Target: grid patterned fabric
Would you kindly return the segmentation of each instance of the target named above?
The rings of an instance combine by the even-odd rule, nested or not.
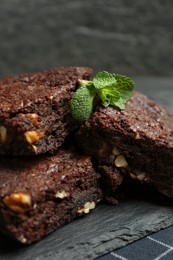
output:
[[[161,260],[159,259],[166,260],[173,260],[173,226],[170,227],[165,229],[146,237],[126,246],[101,257],[100,257],[96,259],[103,260]]]

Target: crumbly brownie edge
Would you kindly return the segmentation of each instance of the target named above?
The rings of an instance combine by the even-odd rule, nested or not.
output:
[[[144,131],[142,128],[143,124],[135,129],[134,125],[130,121],[131,114],[128,114],[129,111],[124,111],[122,115],[117,111],[118,116],[110,109],[98,109],[91,117],[80,129],[76,138],[79,146],[88,154],[94,157],[98,164],[102,164],[111,165],[120,171],[122,175],[126,176],[127,174],[132,178],[143,183],[150,184],[154,186],[160,191],[166,195],[173,198],[173,193],[172,189],[173,183],[173,142],[171,126],[173,127],[173,123],[171,124],[173,117],[173,115],[162,108],[142,95],[135,94],[138,101],[142,103],[141,107],[138,108],[139,117],[137,118],[136,125],[140,125],[140,121],[144,121],[146,124]],[[152,124],[152,117],[155,125],[155,133],[148,132],[148,130],[154,129],[152,125],[147,127],[147,123],[142,117],[143,111],[139,111],[143,108],[146,112],[150,112],[149,116],[151,116],[150,120],[148,124]],[[129,104],[132,108],[133,103]],[[129,113],[133,113],[131,109]],[[168,119],[168,123],[164,121]]]
[[[0,212],[0,230],[5,234],[11,237],[12,239],[24,244],[30,244],[34,242],[39,240],[45,236],[56,230],[60,227],[72,221],[73,219],[89,213],[96,205],[101,199],[102,194],[100,190],[96,187],[80,192],[74,192],[72,196],[68,199],[63,199],[48,201],[41,203],[31,212],[27,214],[15,214],[4,209],[4,207],[1,202],[2,208]],[[58,202],[61,200],[63,202]]]
[[[65,137],[69,134],[72,129],[71,118],[69,112],[68,102],[78,83],[78,79],[88,79],[92,74],[92,69],[81,67],[71,67],[67,68],[62,68],[52,69],[43,73],[29,74],[25,74],[18,77],[14,77],[14,82],[5,86],[1,85],[0,88],[3,91],[2,96],[2,102],[0,105],[0,154],[9,155],[7,154],[20,155],[34,155],[44,153],[48,151],[52,153],[60,146],[63,144]],[[20,93],[21,90],[21,101],[20,99],[20,95],[16,96],[16,93]],[[29,98],[25,93],[28,91]]]
[[[90,158],[86,156],[82,156],[70,150],[60,149],[54,156],[45,156],[29,158],[16,158],[0,157],[0,230],[10,236],[14,239],[23,243],[31,243],[37,240],[61,226],[70,221],[74,218],[86,213],[87,214],[91,209],[95,208],[96,204],[102,199],[102,192],[100,186],[100,175],[96,173],[92,165]]]

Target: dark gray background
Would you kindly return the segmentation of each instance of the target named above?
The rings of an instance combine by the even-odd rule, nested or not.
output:
[[[24,0],[0,0],[0,75],[14,74],[26,71],[37,71],[52,67],[74,65],[85,65],[93,67],[95,71],[102,70],[106,70],[133,76],[140,76],[157,75],[172,76],[173,58],[173,0],[89,0],[85,1],[75,0]]]

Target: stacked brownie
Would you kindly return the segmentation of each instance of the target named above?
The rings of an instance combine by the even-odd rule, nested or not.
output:
[[[99,202],[102,196],[99,186],[99,176],[94,170],[89,156],[81,156],[70,150],[66,150],[61,148],[53,156],[40,156],[32,158],[0,158],[0,230],[20,242],[27,244],[37,240],[48,234],[78,216],[89,213],[89,211],[95,208],[97,202]]]
[[[63,148],[65,139],[73,129],[68,107],[68,103],[72,94],[77,88],[79,79],[88,79],[92,74],[92,70],[88,68],[69,67],[71,68],[63,68],[53,69],[42,73],[26,74],[14,77],[8,77],[0,79],[0,186],[0,230],[14,239],[21,243],[28,244],[38,240],[44,236],[78,216],[89,213],[102,198],[102,192],[100,188],[100,176],[95,171],[92,165],[90,157],[77,154],[73,147],[67,148]]]
[[[69,107],[69,101],[77,88],[79,80],[83,79],[88,80],[92,75],[92,70],[88,68],[78,67],[52,69],[41,73],[33,73],[12,77],[4,77],[0,79],[0,230],[19,242],[29,244],[38,240],[78,216],[89,213],[99,201],[104,199],[116,205],[117,188],[127,176],[138,182],[150,184],[169,197],[173,198],[173,115],[142,94],[135,91],[123,110],[112,107],[103,108],[96,99],[93,113],[90,118],[80,125],[71,118]],[[73,144],[74,138],[76,132],[76,142],[85,155],[81,155],[81,151],[77,150]]]
[[[92,74],[92,70],[88,68],[82,68],[75,67],[71,68],[64,68],[52,69],[42,73],[28,74],[24,74],[17,77],[3,78],[0,81],[0,154],[19,155],[30,155],[41,154],[47,152],[53,152],[64,143],[65,137],[69,134],[72,127],[70,123],[70,118],[68,106],[68,102],[77,87],[79,79],[88,79]]]
[[[162,107],[142,94],[137,92],[134,92],[132,97],[126,104],[125,110],[119,110],[112,107],[102,108],[104,107],[98,105],[95,111],[87,121],[83,124],[78,132],[76,139],[80,148],[87,154],[93,157],[103,172],[104,172],[111,167],[110,182],[114,188],[113,180],[117,177],[118,173],[122,176],[129,176],[135,180],[140,182],[149,184],[153,186],[161,192],[169,197],[173,198],[173,113],[170,113]]]

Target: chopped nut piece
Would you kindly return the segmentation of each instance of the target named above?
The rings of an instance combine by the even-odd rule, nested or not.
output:
[[[90,210],[95,208],[96,204],[93,200],[92,202],[89,202],[85,203],[84,207],[79,209],[78,212],[78,213],[82,214],[80,213],[85,213],[86,214],[90,212]]]
[[[129,173],[131,178],[133,179],[137,179],[137,176],[134,174],[130,172],[131,173]]]
[[[34,145],[32,145],[33,149],[36,155],[37,153],[38,155],[38,148]]]
[[[31,144],[34,143],[38,141],[45,136],[45,134],[39,130],[34,130],[36,131],[26,131],[24,134],[27,141],[27,142]]]
[[[37,208],[37,204],[36,203],[33,205],[33,209],[36,209]]]
[[[39,118],[38,114],[34,113],[31,113],[23,114],[22,113],[18,115],[21,117],[23,117],[28,116],[31,120],[33,124],[33,125],[37,125],[38,123],[38,116]]]
[[[137,140],[141,139],[141,137],[139,133],[137,132],[135,136],[136,141]]]
[[[19,238],[19,241],[23,243],[26,243],[27,241],[27,239],[23,236],[25,235],[21,235]]]
[[[128,166],[128,164],[124,156],[122,155],[118,155],[115,159],[115,163],[114,161],[115,165],[116,166],[120,168],[122,167],[123,168],[127,168]]]
[[[7,139],[7,131],[5,127],[4,126],[0,126],[0,143],[2,144],[6,143]]]
[[[33,124],[33,125],[37,125],[38,123],[38,116],[39,118],[38,114],[34,113],[28,113],[27,115],[29,116]]]
[[[146,177],[144,173],[141,173],[137,174],[137,179],[141,181],[143,181],[145,178]]]
[[[3,203],[11,210],[17,213],[23,213],[29,210],[29,209],[31,205],[31,196],[29,194],[20,192],[16,192],[18,193],[13,193],[4,197],[3,199]]]
[[[56,198],[58,198],[62,199],[69,196],[69,193],[68,193],[64,190],[60,191],[58,191],[55,195]]]
[[[117,147],[113,147],[112,152],[113,155],[120,155],[121,153],[118,149]]]

